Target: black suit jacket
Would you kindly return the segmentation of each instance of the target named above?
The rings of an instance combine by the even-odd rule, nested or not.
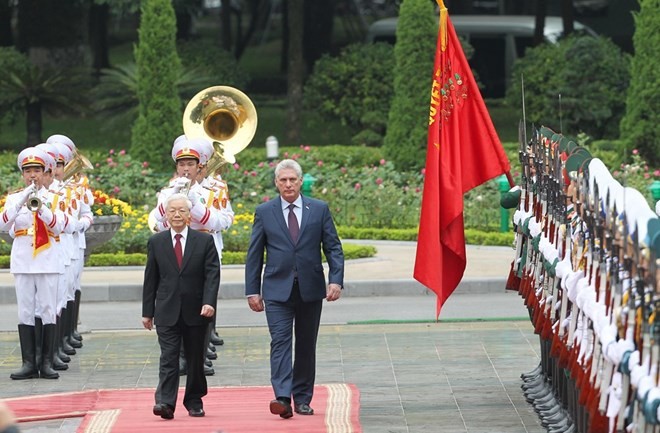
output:
[[[153,317],[156,325],[175,326],[180,316],[188,326],[203,325],[208,320],[200,315],[202,305],[207,304],[216,307],[220,277],[220,263],[212,236],[189,228],[181,269],[179,269],[174,252],[170,230],[155,234],[148,240],[148,251],[143,288],[143,300],[142,317]]]

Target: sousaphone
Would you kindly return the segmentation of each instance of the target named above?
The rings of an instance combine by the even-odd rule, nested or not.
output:
[[[188,102],[183,115],[183,129],[187,138],[205,138],[213,143],[214,153],[207,163],[207,170],[209,174],[213,173],[225,163],[233,164],[236,160],[234,156],[247,147],[254,136],[257,125],[257,115],[255,107],[247,95],[235,88],[227,86],[213,86],[200,91]]]

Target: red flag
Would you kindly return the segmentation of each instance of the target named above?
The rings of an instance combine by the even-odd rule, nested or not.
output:
[[[47,227],[43,220],[39,219],[38,212],[34,212],[34,218],[33,253],[34,258],[40,252],[50,248],[50,239]]]
[[[440,23],[436,50],[430,108],[425,177],[414,274],[414,278],[437,294],[436,319],[443,305],[462,279],[466,264],[465,242],[463,220],[463,194],[473,188],[494,177],[510,170],[510,166],[500,142],[442,0],[437,0],[440,10]]]

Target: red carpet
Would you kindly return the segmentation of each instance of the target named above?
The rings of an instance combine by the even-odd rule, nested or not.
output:
[[[269,413],[268,403],[273,397],[271,387],[231,387],[209,388],[209,393],[204,399],[205,418],[190,418],[182,405],[183,389],[180,390],[178,405],[174,420],[163,420],[152,414],[154,389],[100,390],[17,398],[3,400],[12,408],[20,422],[77,417],[83,417],[78,433],[124,433],[145,431],[149,432],[232,433],[362,433],[359,421],[359,392],[353,384],[316,385],[312,406],[316,413],[312,416],[302,416],[295,414],[293,418],[286,420]]]

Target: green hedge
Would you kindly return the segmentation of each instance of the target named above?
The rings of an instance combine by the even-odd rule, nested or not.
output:
[[[85,266],[93,267],[114,266],[144,266],[146,262],[146,254],[142,253],[120,254],[101,253],[103,254],[91,254]],[[347,260],[360,258],[373,257],[376,253],[376,247],[365,245],[357,245],[344,242],[343,247],[345,257]],[[245,263],[246,252],[223,252],[223,256],[222,261],[224,265],[241,264]],[[0,268],[5,269],[9,268],[10,262],[10,255],[0,256]]]

